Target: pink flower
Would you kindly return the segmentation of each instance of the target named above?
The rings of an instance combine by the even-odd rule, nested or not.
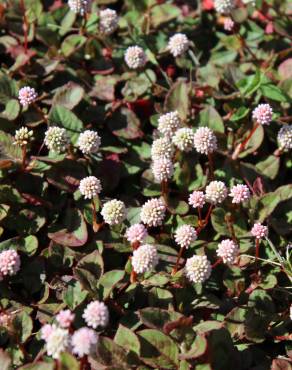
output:
[[[230,193],[229,196],[233,197],[232,203],[234,203],[238,204],[247,200],[250,198],[250,193],[249,189],[246,185],[239,184],[235,186],[234,186],[230,189]]]
[[[261,239],[268,236],[268,227],[263,225],[260,223],[255,223],[251,231],[252,236],[253,236],[257,239]]]
[[[0,280],[2,280],[5,276],[10,275],[10,276],[14,275],[19,271],[20,267],[20,258],[18,254],[15,250],[6,250],[0,253]]]
[[[93,330],[86,327],[84,327],[74,332],[71,342],[72,346],[72,351],[80,357],[83,357],[84,355],[88,355],[92,353],[98,341],[98,337],[97,333]]]
[[[54,326],[50,324],[45,324],[41,329],[41,338],[45,341],[47,341],[49,337],[53,331],[54,330]]]
[[[29,105],[34,102],[38,95],[37,94],[34,88],[28,87],[30,86],[26,86],[22,88],[19,91],[18,99],[19,99],[21,105],[24,106],[24,107]]]
[[[221,257],[224,263],[231,264],[233,264],[239,252],[239,249],[236,243],[229,239],[225,239],[219,244],[216,252],[218,257]]]
[[[234,21],[230,18],[225,18],[224,21],[224,30],[228,31],[232,31],[234,26]]]
[[[188,201],[191,206],[195,208],[203,208],[203,207],[205,203],[205,196],[203,192],[201,191],[194,191],[194,192],[190,194]]]
[[[109,314],[107,306],[102,302],[100,302],[96,300],[89,303],[85,309],[83,314],[82,316],[87,324],[87,325],[92,327],[95,329],[98,327],[104,327],[108,324],[109,318]]]
[[[62,328],[69,328],[71,325],[75,317],[75,315],[69,310],[61,310],[56,317],[56,319],[59,324]]]
[[[130,243],[137,243],[135,242],[141,243],[148,235],[148,234],[147,230],[143,224],[135,224],[133,225],[127,229],[125,236]]]
[[[253,111],[252,116],[253,120],[254,120],[259,124],[265,125],[269,125],[272,119],[273,112],[272,107],[268,104],[259,104]]]

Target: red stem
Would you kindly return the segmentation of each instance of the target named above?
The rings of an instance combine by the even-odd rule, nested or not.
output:
[[[24,0],[20,0],[20,4],[23,14],[23,22],[24,40],[24,48],[25,54],[27,54],[28,46],[28,21],[27,19],[25,5]]]
[[[172,271],[172,275],[173,275],[177,272],[179,265],[180,260],[183,253],[185,249],[185,247],[181,247],[177,258],[175,266]]]
[[[222,258],[219,258],[212,266],[212,268],[216,268],[215,267],[223,262]]]
[[[240,152],[244,150],[247,144],[259,126],[259,125],[260,124],[256,123],[246,139],[241,144],[240,148]]]

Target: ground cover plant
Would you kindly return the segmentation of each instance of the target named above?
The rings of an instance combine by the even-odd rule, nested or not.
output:
[[[292,276],[291,219],[292,192],[291,179],[292,118],[291,113],[292,83],[291,25],[292,3],[288,0],[69,0],[5,0],[0,3],[0,154],[0,368],[37,370],[118,369],[242,370],[292,369],[291,331],[292,323],[291,298]]]

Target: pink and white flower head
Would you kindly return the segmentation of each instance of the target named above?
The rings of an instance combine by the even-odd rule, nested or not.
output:
[[[70,342],[69,330],[61,328],[60,327],[52,326],[52,331],[48,337],[46,341],[46,350],[48,355],[55,359],[59,359],[61,353],[66,351],[69,348]]]
[[[174,135],[172,139],[174,145],[180,150],[185,152],[189,152],[193,149],[194,145],[194,133],[192,129],[184,127],[177,130]]]
[[[35,101],[38,96],[34,88],[27,86],[24,87],[19,90],[18,100],[19,99],[21,105],[25,107],[31,104]]]
[[[125,219],[127,214],[126,209],[125,203],[121,201],[116,199],[114,199],[105,203],[102,208],[101,213],[105,222],[106,223],[110,225],[117,225],[122,223]]]
[[[5,250],[0,253],[0,282],[4,277],[16,275],[20,268],[20,264],[21,264],[20,258],[18,254],[15,250]]]
[[[80,134],[78,140],[77,145],[84,155],[85,154],[97,153],[99,149],[101,141],[101,139],[97,132],[90,130],[85,130],[84,132]]]
[[[179,227],[178,227],[175,233],[175,240],[178,245],[182,248],[189,248],[192,243],[197,239],[197,234],[195,228],[189,225],[183,225]]]
[[[98,342],[98,337],[97,333],[93,330],[89,328],[85,327],[83,327],[74,332],[71,339],[72,351],[75,354],[80,358],[86,355],[89,355],[93,353],[95,349]]]
[[[229,31],[229,32],[233,30],[235,22],[234,24],[234,22],[231,18],[227,17],[229,18],[225,18],[224,21],[224,30]]]
[[[230,189],[229,197],[230,196],[233,198],[232,203],[238,204],[248,200],[248,198],[249,200],[251,195],[249,189],[246,185],[239,184],[234,186]]]
[[[223,202],[227,196],[228,193],[227,188],[223,182],[221,181],[212,181],[206,188],[206,194],[205,192],[206,201],[214,205],[218,204]]]
[[[13,314],[2,312],[0,314],[0,327],[5,327],[7,328],[10,324],[12,319],[12,315]]]
[[[80,181],[80,183],[79,188],[80,192],[84,197],[86,199],[92,199],[98,195],[101,192],[102,188],[100,180],[94,176],[89,176],[84,178]]]
[[[172,111],[174,112],[169,112],[159,117],[158,122],[158,129],[161,133],[167,137],[171,137],[175,132],[177,129],[181,127],[181,120],[179,116],[178,111]]]
[[[192,257],[187,259],[185,267],[185,273],[187,277],[191,282],[196,283],[202,283],[208,279],[210,277],[212,268],[211,269],[211,264],[205,255],[199,256],[201,255],[196,255]]]
[[[235,260],[239,253],[239,250],[238,245],[231,240],[229,239],[225,239],[219,244],[216,252],[218,257],[222,258],[223,262],[227,264],[232,264],[236,261]]]
[[[160,138],[153,141],[151,149],[151,156],[153,161],[157,159],[162,157],[170,159],[172,156],[174,152],[174,148],[172,143],[168,137],[163,137],[165,138]]]
[[[42,339],[47,342],[48,339],[51,334],[56,327],[56,325],[46,324],[41,328],[41,339]]]
[[[280,149],[284,151],[288,151],[292,149],[292,125],[284,125],[279,131],[277,137],[278,144]]]
[[[134,69],[136,69],[144,67],[147,62],[147,57],[144,51],[141,47],[137,46],[131,46],[126,50],[124,59],[129,68]]]
[[[161,226],[163,222],[165,216],[166,208],[165,204],[163,200],[158,198],[154,198],[149,200],[142,206],[140,216],[142,222],[148,226],[151,227]]]
[[[59,325],[63,328],[69,328],[74,320],[75,316],[70,310],[61,310],[56,317],[56,319]]]
[[[173,167],[173,162],[168,158],[160,157],[162,158],[155,159],[152,164],[152,172],[154,176],[155,181],[159,183],[163,182],[161,181],[166,181],[172,177],[174,168]]]
[[[190,43],[186,35],[181,33],[176,33],[176,34],[172,36],[169,40],[167,48],[174,57],[176,57],[180,56],[186,52],[188,50]]]
[[[214,4],[215,10],[219,13],[225,14],[229,14],[235,7],[235,0],[214,0]]]
[[[260,223],[255,223],[251,231],[252,236],[256,238],[256,239],[260,239],[264,238],[268,236],[268,227],[263,225]]]
[[[101,10],[99,15],[100,17],[100,21],[99,28],[101,33],[105,35],[109,35],[113,33],[118,27],[119,18],[115,10],[107,8],[108,9]]]
[[[82,316],[87,324],[89,326],[95,329],[98,327],[106,327],[109,321],[109,312],[107,306],[102,302],[96,300],[89,303],[85,309],[83,314]]]
[[[132,263],[133,269],[136,273],[141,274],[150,271],[155,268],[158,263],[159,260],[157,250],[155,246],[148,244],[146,244],[141,246],[133,252]]]
[[[194,146],[197,152],[202,154],[206,154],[213,153],[217,148],[217,139],[213,131],[207,127],[201,127],[196,130],[196,131],[194,135]]]
[[[91,0],[68,0],[68,5],[71,11],[82,16],[86,15],[84,14],[88,12],[89,12],[91,4]]]
[[[143,224],[138,224],[138,223],[133,225],[128,228],[125,235],[127,240],[132,244],[135,243],[141,243],[145,240],[148,235],[148,234],[147,230]]]
[[[53,127],[49,127],[45,133],[45,137],[44,142],[48,149],[53,152],[60,153],[64,152],[66,149],[69,143],[69,139],[66,130],[62,128],[55,126],[51,126]]]
[[[260,104],[253,110],[252,115],[253,120],[262,125],[269,125],[272,120],[273,111],[271,106],[268,104]]]
[[[203,208],[203,207],[206,202],[204,193],[201,191],[195,191],[190,194],[188,201],[191,206],[195,208]]]

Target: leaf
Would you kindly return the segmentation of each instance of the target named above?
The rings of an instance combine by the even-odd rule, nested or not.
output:
[[[24,311],[15,315],[12,324],[15,331],[20,342],[23,343],[31,336],[32,332],[33,325],[31,317]]]
[[[135,139],[140,138],[144,135],[140,128],[140,121],[136,114],[132,111],[126,108],[122,108],[119,112],[115,112],[112,116],[108,121],[108,126],[114,135],[126,139]]]
[[[29,236],[22,238],[24,237],[17,237],[6,240],[1,242],[0,245],[0,251],[2,251],[8,249],[15,249],[19,251],[27,254],[31,256],[37,251],[38,245],[38,239],[33,235],[29,235]]]
[[[204,335],[197,335],[189,351],[180,355],[180,359],[184,360],[191,359],[195,359],[200,357],[205,354],[205,353],[207,349],[207,341]]]
[[[120,324],[114,338],[114,341],[122,347],[126,348],[126,349],[135,353],[139,356],[140,356],[140,343],[138,338],[136,334],[131,330]]]
[[[184,121],[187,117],[189,112],[190,98],[189,100],[190,89],[190,85],[184,80],[178,80],[177,82],[173,84],[168,93],[166,97],[165,102],[164,108],[166,112],[170,111],[174,111],[177,110],[180,116]]]
[[[86,41],[86,37],[81,35],[68,35],[62,43],[61,48],[61,50],[62,52],[65,57],[68,57],[82,47]]]
[[[242,79],[236,83],[237,86],[240,90],[242,94],[246,97],[250,96],[251,95],[258,90],[261,85],[263,78],[263,76],[259,70],[257,70],[255,75],[249,76],[243,79]]]
[[[208,127],[214,131],[220,133],[224,133],[225,130],[223,121],[216,109],[211,106],[207,106],[206,108],[201,111],[200,110],[199,118],[200,122],[199,125],[204,127],[204,126]]]
[[[151,14],[150,12],[151,22],[154,28],[158,27],[159,26],[163,23],[168,22],[179,17],[179,16],[181,12],[179,8],[180,7],[175,6],[171,4],[161,4],[160,6],[156,6],[151,8]]]
[[[272,84],[265,84],[260,87],[260,89],[263,95],[268,98],[275,101],[282,102],[288,102],[289,100],[289,98],[284,94],[280,88]]]
[[[252,153],[256,151],[261,145],[263,141],[264,137],[264,130],[262,126],[263,125],[259,125],[248,142],[245,149],[239,154],[239,158],[243,158]],[[246,132],[246,135],[250,134],[248,133],[250,132]]]
[[[71,110],[76,106],[77,106],[82,99],[84,95],[84,89],[80,86],[72,82],[68,82],[67,84],[57,89],[52,102],[52,106],[62,106],[70,110]]]
[[[158,329],[162,330],[164,325],[167,323],[178,320],[179,318],[183,317],[183,315],[179,313],[174,311],[170,311],[158,308],[150,307],[139,310],[138,313],[139,317],[143,324],[150,328]]]
[[[109,296],[114,288],[116,284],[124,278],[125,272],[124,270],[113,270],[106,272],[100,279],[98,283],[98,287],[97,287],[100,291],[101,292],[102,300],[106,300]]]
[[[20,147],[18,145],[14,145],[14,141],[13,137],[9,134],[4,132],[5,131],[0,131],[0,152],[1,160],[4,159],[10,159],[13,161],[21,161],[22,156],[22,152]]]
[[[6,75],[2,73],[0,75],[0,99],[2,103],[6,104],[11,98],[15,97],[17,93],[16,82],[12,79],[11,79]]]
[[[62,352],[60,356],[60,361],[61,369],[64,370],[79,370],[80,368],[78,360],[71,354],[66,352]]]
[[[56,365],[52,362],[53,363],[41,362],[36,362],[34,363],[25,365],[18,368],[18,370],[54,370],[55,366]]]
[[[84,301],[88,294],[88,292],[82,290],[82,287],[78,280],[74,282],[72,283],[70,282],[68,287],[66,291],[63,292],[63,297],[64,301],[72,311]]]
[[[4,111],[1,112],[0,117],[11,121],[15,120],[18,116],[20,111],[20,106],[19,102],[15,99],[10,99],[12,100],[7,101]]]
[[[275,179],[278,173],[280,166],[280,158],[273,155],[270,155],[264,160],[257,163],[255,167],[260,174],[265,176],[270,179],[273,180]]]

